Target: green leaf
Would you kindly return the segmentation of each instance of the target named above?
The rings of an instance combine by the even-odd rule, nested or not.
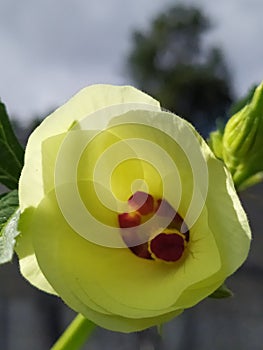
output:
[[[3,228],[8,220],[13,214],[17,209],[19,205],[18,197],[18,193],[17,190],[14,190],[0,198],[0,235],[1,237],[1,232]]]
[[[223,298],[231,297],[233,296],[233,292],[224,284],[222,284],[216,291],[212,293],[209,297],[214,298],[220,299]]]
[[[15,238],[19,233],[17,230],[17,226],[20,214],[20,210],[17,210],[11,217],[7,222],[3,229],[2,228],[0,239],[0,264],[3,264],[11,261],[13,256],[15,243]]]
[[[0,194],[0,199],[7,195],[6,191],[5,193]]]
[[[1,148],[0,157],[0,182],[10,189],[14,189],[17,188],[18,182],[23,164],[24,151],[22,147],[16,137],[14,133],[7,114],[4,104],[0,102],[0,150]]]
[[[18,234],[17,228],[17,224],[19,217],[20,213],[18,209],[18,197],[17,190],[14,190],[6,195],[0,199],[0,264],[8,262],[12,259],[14,248],[15,242],[15,238]]]

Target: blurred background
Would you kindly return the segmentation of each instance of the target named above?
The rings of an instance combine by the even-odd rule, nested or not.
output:
[[[217,126],[222,126],[231,114],[232,104],[247,94],[263,78],[263,47],[261,43],[263,4],[262,0],[222,0],[216,3],[208,0],[160,1],[89,0],[25,1],[1,0],[0,43],[1,47],[0,64],[0,98],[6,105],[20,141],[25,145],[28,136],[43,118],[82,88],[93,83],[128,84],[136,86],[160,100],[162,106],[191,121],[205,138]],[[248,213],[254,235],[250,257],[238,273],[229,279],[229,286],[235,293],[235,297],[224,300],[206,300],[173,321],[164,326],[161,339],[154,328],[143,332],[127,335],[96,329],[85,349],[156,350],[194,350],[219,349],[262,350],[263,318],[263,239],[261,230],[263,203],[263,185],[258,185],[241,194],[241,198]],[[19,275],[16,258],[13,263],[0,267],[0,350],[48,349],[75,315],[57,299],[35,290]]]

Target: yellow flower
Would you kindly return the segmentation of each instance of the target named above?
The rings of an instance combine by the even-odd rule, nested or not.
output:
[[[19,192],[21,212],[20,233],[16,247],[22,274],[36,287],[59,296],[72,308],[106,329],[126,332],[137,331],[169,320],[214,292],[246,259],[250,243],[250,231],[247,220],[236,193],[229,173],[190,124],[172,113],[162,111],[157,101],[132,87],[117,87],[105,85],[96,85],[84,89],[46,119],[31,135],[26,149],[25,164],[19,183]]]

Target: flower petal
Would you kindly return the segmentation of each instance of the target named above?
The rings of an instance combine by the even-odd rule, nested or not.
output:
[[[173,318],[181,314],[184,310],[177,310],[157,317],[141,318],[135,319],[127,318],[112,314],[108,315],[98,313],[86,307],[85,312],[85,316],[96,324],[100,326],[109,330],[127,333],[133,332],[140,331],[153,326],[160,325],[171,320]]]
[[[54,191],[45,198],[37,209],[34,221],[36,226],[38,222],[44,223],[36,231],[36,227],[31,229],[35,232],[33,239],[36,255],[41,269],[58,294],[74,309],[84,314],[85,304],[92,308],[90,300],[109,312],[130,318],[149,317],[169,312],[179,308],[172,306],[183,291],[191,285],[217,272],[221,264],[213,238],[209,233],[204,235],[197,232],[192,247],[196,254],[188,254],[184,262],[172,264],[160,263],[139,258],[131,253],[129,249],[108,248],[93,244],[76,234],[66,223],[56,203]],[[68,297],[69,290],[81,300],[81,305]]]
[[[57,294],[48,282],[45,277],[41,271],[37,262],[33,246],[31,224],[34,213],[34,208],[27,208],[20,216],[19,226],[18,228],[21,233],[16,239],[16,243],[15,250],[18,255],[19,259],[20,270],[22,274],[31,284],[40,289],[48,293],[53,294]]]
[[[83,119],[88,115],[100,109],[110,106],[115,105],[132,103],[137,104],[147,104],[152,106],[152,108],[160,109],[158,102],[151,97],[132,87],[128,86],[118,87],[114,87],[110,85],[93,85],[82,90],[71,99],[64,105],[58,109],[45,119],[29,138],[25,155],[25,164],[21,174],[19,190],[20,206],[22,211],[27,207],[36,206],[43,197],[43,182],[41,148],[42,141],[57,134],[61,134],[67,131],[74,121],[79,121]]]
[[[251,234],[246,215],[240,203],[240,201],[234,188],[234,184],[228,171],[223,167],[221,162],[213,157],[209,149],[206,149],[208,160],[207,158],[209,173],[209,188],[206,202],[207,210],[207,219],[208,225],[215,239],[220,255],[222,265],[220,270],[215,274],[191,286],[188,290],[183,293],[176,303],[178,307],[186,308],[192,306],[206,296],[210,295],[212,291],[218,288],[223,283],[225,279],[233,273],[240,267],[247,257],[250,248]]]
[[[212,158],[208,159],[209,173],[209,189],[207,199],[207,206],[209,209],[209,226],[213,233],[221,256],[222,264],[222,272],[227,276],[235,272],[238,267],[244,262],[248,255],[251,238],[251,233],[246,215],[244,210],[242,207],[229,172],[222,166],[220,161]]]

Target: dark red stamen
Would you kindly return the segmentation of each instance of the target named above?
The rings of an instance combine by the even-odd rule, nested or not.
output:
[[[151,195],[141,191],[136,191],[128,200],[129,208],[133,211],[124,213],[118,215],[118,220],[121,231],[122,238],[126,245],[132,253],[141,258],[151,260],[161,260],[167,262],[176,262],[182,257],[185,247],[189,241],[190,237],[190,233],[188,228],[182,217],[176,211],[165,199],[154,199]],[[138,244],[141,240],[141,233],[138,227],[154,215],[160,218],[160,224],[164,218],[169,220],[164,231],[145,243]],[[151,232],[149,232],[149,237],[151,236]],[[152,230],[156,230],[155,226]]]
[[[118,215],[119,227],[122,228],[129,228],[140,225],[141,221],[141,215],[137,212],[132,212],[130,213],[126,213],[120,214]]]
[[[133,253],[139,257],[146,259],[150,259],[151,260],[153,259],[148,249],[148,242],[135,246],[129,247],[129,248]]]
[[[152,260],[151,254],[148,249],[148,242],[143,243],[138,245],[135,244],[140,241],[139,239],[136,227],[137,226],[138,226],[137,221],[131,221],[128,213],[124,213],[124,214],[119,215],[119,222],[121,222],[123,230],[121,230],[122,238],[125,243],[130,250],[136,255],[139,257],[146,259],[150,259]],[[127,226],[130,225],[133,224],[133,225],[134,226]],[[134,225],[134,224],[137,224],[136,226]],[[126,227],[123,226],[126,225]],[[128,221],[127,219],[128,216]]]
[[[175,233],[169,234],[162,233],[158,235],[151,241],[150,242],[150,249],[154,256],[159,259],[169,262],[174,262],[180,259],[184,251],[184,241],[183,237],[178,234]]]
[[[130,206],[136,210],[142,215],[147,215],[153,212],[154,210],[154,200],[152,196],[144,192],[138,191],[137,191],[129,198],[128,202]]]
[[[182,218],[173,208],[167,201],[162,199],[158,199],[157,202],[157,206],[156,211],[158,211],[158,215],[165,217],[169,217],[173,218],[167,228],[171,229],[175,229],[182,233],[185,237],[186,242],[189,242],[189,232],[188,228],[186,224]]]
[[[157,201],[156,210],[158,214],[158,215],[166,217],[170,217],[172,218],[176,215],[176,211],[174,209],[166,200],[162,199],[158,199]]]

